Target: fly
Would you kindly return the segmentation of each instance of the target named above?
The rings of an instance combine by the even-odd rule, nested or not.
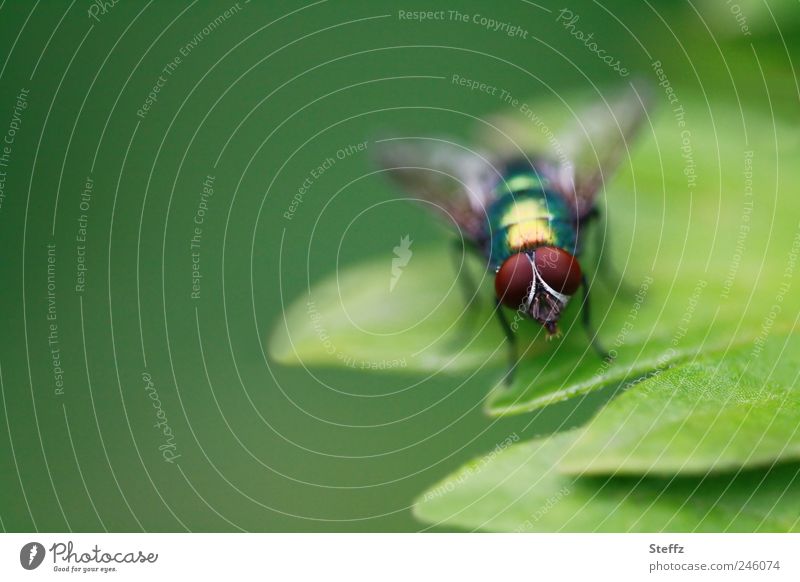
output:
[[[583,289],[582,323],[596,352],[603,358],[608,358],[591,324],[588,281],[579,261],[583,248],[583,231],[600,215],[596,197],[627,151],[627,143],[637,132],[648,111],[644,88],[633,85],[610,100],[604,100],[584,111],[564,130],[544,145],[532,145],[533,130],[530,123],[503,117],[495,118],[487,125],[504,136],[508,145],[492,148],[470,149],[447,140],[434,138],[393,138],[378,142],[378,161],[409,196],[422,201],[448,222],[456,225],[469,248],[480,254],[494,273],[495,311],[508,340],[511,365],[505,381],[510,381],[517,359],[516,339],[504,308],[515,310],[518,314],[541,324],[549,336],[557,335],[560,316],[573,296]]]

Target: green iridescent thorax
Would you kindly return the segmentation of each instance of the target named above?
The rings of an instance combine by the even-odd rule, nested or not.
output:
[[[572,254],[576,253],[576,230],[572,211],[558,194],[548,188],[546,181],[542,180],[531,170],[510,173],[495,187],[496,199],[487,210],[488,217],[486,239],[489,246],[486,250],[493,268],[497,268],[510,255],[545,245],[563,248]]]

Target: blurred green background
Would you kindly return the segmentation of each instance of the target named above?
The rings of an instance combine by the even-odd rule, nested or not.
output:
[[[444,243],[440,229],[413,205],[392,201],[398,194],[372,169],[368,148],[338,159],[312,183],[290,220],[284,216],[304,179],[335,152],[398,128],[409,134],[469,134],[470,119],[502,108],[499,99],[451,83],[453,73],[500,87],[519,97],[551,96],[621,83],[621,77],[556,21],[563,8],[580,17],[576,25],[631,71],[657,83],[651,64],[658,59],[681,95],[769,116],[797,120],[797,86],[791,64],[798,59],[796,2],[738,2],[739,13],[723,2],[436,2],[445,19],[421,22],[400,18],[400,11],[430,10],[427,2],[118,2],[29,2],[5,0],[0,7],[0,134],[16,129],[7,153],[0,219],[0,303],[7,328],[0,341],[0,526],[7,531],[406,531],[424,528],[411,517],[410,504],[419,493],[473,457],[515,434],[523,439],[582,422],[606,396],[550,407],[537,414],[500,420],[485,417],[480,406],[494,375],[433,376],[278,366],[266,357],[264,344],[286,305],[305,292],[308,285],[368,257],[387,257],[402,236],[411,233],[417,247]],[[520,27],[528,34],[513,37],[472,22],[475,14]],[[55,384],[54,355],[63,376],[63,389]],[[467,23],[449,16],[451,9],[469,16]],[[83,265],[84,288],[75,289]]]

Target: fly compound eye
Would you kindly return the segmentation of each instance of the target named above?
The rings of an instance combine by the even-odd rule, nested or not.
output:
[[[527,299],[534,280],[534,271],[529,257],[522,252],[511,256],[504,261],[495,276],[495,289],[498,300],[505,306],[517,310]]]
[[[542,280],[555,291],[567,295],[573,295],[581,285],[582,277],[580,265],[575,257],[563,249],[555,247],[541,247],[536,249],[534,259],[537,270]]]

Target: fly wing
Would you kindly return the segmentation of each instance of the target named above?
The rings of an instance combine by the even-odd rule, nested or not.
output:
[[[539,114],[531,108],[526,108],[526,119],[515,116],[500,116],[491,120],[495,143],[499,132],[505,140],[504,153],[507,158],[512,155],[511,149],[517,149],[516,158],[528,155],[538,171],[549,180],[553,188],[559,192],[574,210],[577,218],[583,217],[593,209],[597,196],[629,151],[630,142],[648,115],[650,90],[647,86],[632,83],[626,89],[610,95],[578,112],[570,123],[556,134],[549,129],[553,116],[548,119],[545,113]]]
[[[473,241],[480,237],[486,218],[486,207],[491,202],[493,186],[500,178],[499,169],[488,154],[463,147],[452,141],[434,138],[404,137],[376,141],[377,161],[403,189],[410,198],[425,203],[424,206],[439,214],[445,221],[458,227]]]

